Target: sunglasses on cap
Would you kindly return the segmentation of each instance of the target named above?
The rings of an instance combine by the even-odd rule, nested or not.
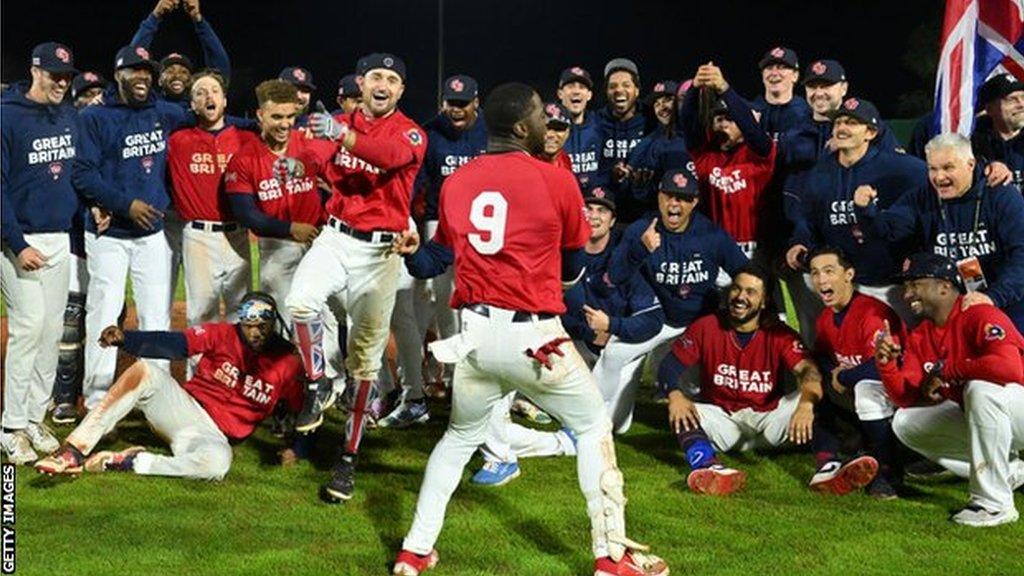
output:
[[[243,301],[239,306],[238,313],[239,322],[244,323],[255,323],[272,322],[276,320],[277,316],[277,312],[274,306],[263,300],[254,298]]]

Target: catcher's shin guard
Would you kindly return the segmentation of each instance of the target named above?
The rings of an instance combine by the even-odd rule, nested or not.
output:
[[[357,454],[366,425],[366,421],[369,416],[368,409],[377,391],[375,382],[370,380],[357,380],[353,392],[351,399],[349,418],[346,426],[344,452],[348,454]]]
[[[82,384],[84,373],[84,341],[85,303],[86,295],[78,292],[70,292],[64,314],[64,326],[62,339],[59,346],[59,358],[53,392],[53,399],[56,404],[68,403],[73,405],[82,391]]]
[[[317,381],[324,375],[325,365],[325,356],[323,346],[324,324],[322,317],[318,314],[304,321],[293,316],[294,334],[307,377],[311,381]]]
[[[624,479],[622,473],[616,468],[612,468],[603,472],[600,479],[601,499],[600,511],[591,511],[592,528],[593,532],[592,536],[595,543],[603,542],[607,545],[608,556],[617,562],[628,552],[636,551],[643,552],[648,550],[647,546],[631,540],[625,536],[625,507],[627,500],[624,494]]]

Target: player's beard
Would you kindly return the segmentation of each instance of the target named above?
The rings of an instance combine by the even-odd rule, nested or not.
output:
[[[752,320],[760,314],[764,307],[756,308],[751,307],[749,302],[747,302],[748,308],[748,312],[740,318],[733,315],[731,310],[733,301],[729,301],[729,316],[731,323],[735,326],[743,325]]]

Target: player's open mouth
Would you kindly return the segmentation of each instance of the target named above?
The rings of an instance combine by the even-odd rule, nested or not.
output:
[[[211,112],[216,110],[216,104],[211,102],[211,103],[206,104],[205,107],[206,110]]]
[[[172,91],[176,92],[180,92],[184,91],[185,87],[185,83],[180,80],[174,80],[169,83],[169,87]]]
[[[583,103],[583,98],[579,96],[574,96],[569,99],[570,103],[574,105],[578,105]]]
[[[922,307],[922,303],[919,298],[915,298],[908,301],[908,305],[912,312],[916,314],[921,312]]]
[[[834,295],[834,290],[830,288],[824,288],[819,290],[819,294],[823,300],[827,301],[832,299]]]
[[[740,300],[734,300],[730,302],[730,309],[735,312],[740,313],[744,313],[750,309],[750,306],[748,302]]]
[[[618,95],[614,97],[613,102],[617,105],[625,105],[628,101],[628,97],[624,95]]]
[[[388,94],[384,93],[373,93],[372,97],[374,101],[382,103],[387,102],[389,98]]]
[[[130,84],[131,91],[138,97],[142,98],[148,95],[149,86],[148,82],[144,81],[137,81]]]

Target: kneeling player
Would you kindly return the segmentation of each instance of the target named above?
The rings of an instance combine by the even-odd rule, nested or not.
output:
[[[81,472],[130,471],[141,474],[220,480],[226,475],[233,457],[229,441],[247,438],[258,423],[270,414],[279,400],[285,400],[295,413],[302,407],[302,364],[293,347],[275,330],[279,317],[274,299],[261,292],[246,294],[238,310],[238,324],[210,323],[192,327],[184,332],[123,332],[114,325],[103,330],[99,345],[122,347],[125,351],[144,358],[183,359],[201,353],[194,377],[182,386],[167,371],[147,360],[138,361],[125,371],[100,402],[72,432],[59,452],[36,463],[36,469],[47,474],[77,474]],[[155,455],[138,446],[119,452],[101,452],[86,458],[101,438],[137,406],[156,433],[169,440],[173,456]]]
[[[816,454],[835,454],[836,439],[814,421],[814,405],[822,398],[821,373],[809,358],[796,332],[777,320],[777,315],[766,308],[766,288],[770,283],[765,272],[752,265],[741,268],[735,275],[728,292],[727,308],[716,314],[705,316],[692,324],[685,334],[673,343],[672,352],[661,364],[658,375],[659,387],[669,388],[669,422],[692,469],[686,480],[692,491],[705,494],[726,495],[743,488],[746,477],[745,472],[725,467],[716,459],[716,450],[746,449],[759,445],[779,446],[788,440],[796,444],[811,442]],[[809,486],[818,491],[845,494],[868,483],[877,472],[877,463],[872,457],[861,457],[844,464],[827,457],[818,462],[820,467]],[[698,364],[700,368],[701,402],[690,401],[676,386],[685,367]],[[787,395],[783,394],[781,379],[783,366],[795,374],[800,389]]]

